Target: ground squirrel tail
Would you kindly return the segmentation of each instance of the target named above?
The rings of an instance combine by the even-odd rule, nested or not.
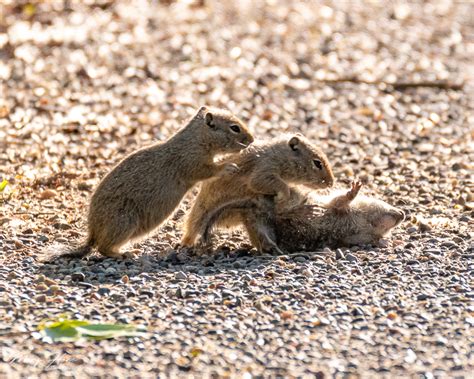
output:
[[[210,213],[207,218],[202,228],[201,233],[201,238],[204,243],[208,244],[210,241],[210,235],[214,227],[217,222],[225,212],[229,211],[233,211],[249,209],[253,208],[257,206],[255,200],[249,199],[242,199],[228,202],[222,205]]]
[[[60,258],[81,258],[86,256],[91,253],[94,243],[93,239],[89,239],[84,243],[82,244],[64,248],[64,246],[52,246],[48,247],[46,251],[44,251],[44,256],[39,259],[43,263],[51,263]]]

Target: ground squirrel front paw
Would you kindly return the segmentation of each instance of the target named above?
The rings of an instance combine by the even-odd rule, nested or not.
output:
[[[359,192],[362,186],[362,182],[357,180],[351,183],[351,188],[348,192],[347,195],[349,199],[354,199],[357,195]]]
[[[279,205],[284,205],[290,198],[291,197],[289,189],[288,191],[280,191],[276,194],[275,199],[276,204]]]
[[[236,174],[238,171],[239,173],[239,167],[237,164],[233,163],[229,163],[224,166],[219,174],[219,176],[226,176]]]

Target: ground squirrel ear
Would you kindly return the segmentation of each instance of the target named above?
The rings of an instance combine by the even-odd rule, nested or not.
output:
[[[216,127],[215,126],[213,119],[213,116],[211,112],[207,112],[205,115],[205,121],[208,126],[212,128]]]
[[[199,114],[203,114],[208,111],[208,108],[205,106],[201,106],[198,111],[197,113]]]
[[[288,141],[288,144],[293,151],[294,151],[298,150],[298,146],[300,143],[299,137],[295,136]]]

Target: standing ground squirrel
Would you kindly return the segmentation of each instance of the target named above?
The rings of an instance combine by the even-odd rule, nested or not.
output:
[[[262,195],[269,195],[276,198],[277,202],[285,203],[290,195],[290,188],[287,183],[300,184],[316,189],[331,187],[334,181],[332,170],[325,154],[302,135],[298,134],[268,142],[255,143],[247,149],[229,157],[225,162],[232,162],[238,166],[239,170],[226,176],[213,179],[204,182],[186,221],[185,235],[182,240],[183,246],[193,246],[197,236],[205,224],[209,214],[224,204],[234,200],[252,198]],[[239,213],[231,211],[219,218],[219,225],[230,227],[246,221],[240,217]]]
[[[228,172],[233,167],[226,163],[216,164],[213,160],[216,154],[238,152],[253,142],[253,137],[242,121],[228,111],[201,107],[192,119],[179,132],[164,143],[157,143],[133,153],[120,162],[110,173],[103,178],[92,197],[88,217],[88,238],[86,244],[60,256],[81,257],[90,253],[93,247],[97,247],[100,253],[109,257],[120,257],[119,248],[130,240],[144,235],[159,226],[176,208],[188,190],[199,181]]]
[[[405,219],[403,211],[390,205],[383,201],[368,197],[357,196],[362,184],[356,181],[348,192],[336,195],[313,197],[309,204],[288,205],[288,207],[276,205],[274,201],[267,197],[261,197],[257,199],[245,199],[224,205],[209,216],[207,223],[202,232],[204,242],[209,244],[210,236],[210,230],[220,217],[230,210],[238,210],[248,220],[246,226],[250,235],[255,235],[259,240],[257,244],[261,246],[278,246],[272,250],[282,253],[280,248],[288,252],[303,251],[312,251],[325,247],[335,248],[345,246],[361,245],[375,243]],[[302,203],[305,198],[298,190],[292,189],[292,203]]]

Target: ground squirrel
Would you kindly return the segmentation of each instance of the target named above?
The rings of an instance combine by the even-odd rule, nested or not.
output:
[[[166,142],[161,142],[134,152],[123,160],[107,175],[101,181],[91,199],[88,218],[88,238],[86,244],[60,256],[79,257],[87,255],[95,246],[101,254],[110,257],[118,257],[120,247],[130,240],[144,235],[156,228],[173,212],[189,189],[199,181],[227,172],[232,166],[227,163],[214,163],[215,154],[238,152],[253,142],[253,137],[242,121],[228,111],[205,107],[201,107],[195,115],[185,126]]]
[[[185,234],[181,242],[185,246],[192,246],[211,212],[230,201],[255,197],[262,195],[269,195],[275,197],[277,202],[285,203],[290,195],[290,186],[286,183],[301,184],[315,189],[332,187],[334,178],[331,167],[325,154],[301,134],[297,134],[284,137],[268,142],[256,142],[247,149],[229,157],[227,161],[235,163],[239,167],[239,171],[226,176],[213,179],[204,182],[186,221]],[[229,211],[219,219],[218,223],[222,226],[230,227],[245,222],[238,212]]]
[[[262,246],[278,246],[273,250],[281,253],[280,248],[288,252],[303,251],[312,251],[325,247],[337,247],[369,244],[376,243],[392,229],[402,222],[404,218],[404,211],[389,205],[383,201],[368,197],[357,196],[361,186],[361,182],[354,182],[350,190],[342,194],[335,194],[335,190],[331,195],[314,197],[305,204],[306,196],[292,188],[291,200],[297,205],[282,206],[276,205],[272,198],[262,197],[255,199],[247,199],[225,204],[207,217],[207,223],[202,232],[204,242],[209,243],[211,229],[221,216],[232,209],[237,210],[248,220],[246,227],[254,230],[247,230],[260,240],[256,243]]]

